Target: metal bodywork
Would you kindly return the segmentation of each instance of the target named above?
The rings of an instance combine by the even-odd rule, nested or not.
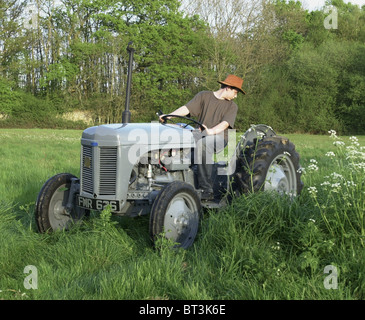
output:
[[[162,185],[177,180],[181,180],[194,184],[194,175],[188,161],[184,163],[182,158],[170,159],[170,163],[162,169],[163,174],[157,175],[149,166],[161,168],[161,152],[167,152],[171,150],[179,150],[181,155],[189,153],[196,145],[191,131],[176,125],[165,125],[157,123],[138,124],[130,123],[123,124],[103,125],[86,129],[82,134],[81,145],[80,195],[81,200],[76,204],[90,209],[90,202],[84,200],[84,198],[92,200],[92,206],[94,206],[94,199],[100,200],[98,209],[102,209],[108,204],[117,204],[118,210],[112,209],[114,213],[135,215],[142,214],[139,210],[131,210],[131,205],[136,205],[140,207],[145,207],[146,211],[153,201]],[[138,187],[130,188],[135,175],[142,174],[137,171],[139,166],[146,166],[145,185],[141,182]]]

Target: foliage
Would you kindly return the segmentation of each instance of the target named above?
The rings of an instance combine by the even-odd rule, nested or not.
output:
[[[20,93],[16,91],[13,90],[9,82],[2,78],[0,78],[0,97],[1,95],[0,104],[0,114],[6,117],[11,113],[14,107],[19,107],[21,103]]]

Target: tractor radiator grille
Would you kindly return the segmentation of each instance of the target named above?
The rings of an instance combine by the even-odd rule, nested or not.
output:
[[[99,195],[116,195],[116,188],[117,166],[117,148],[113,147],[104,147],[100,149],[100,176]]]
[[[82,173],[82,187],[83,191],[88,193],[93,194],[94,190],[93,179],[93,174],[92,147],[84,146],[83,145],[82,160],[82,165],[81,169]]]
[[[83,146],[82,149],[82,165],[81,169],[82,183],[82,191],[88,193],[92,194],[105,195],[116,195],[116,186],[117,164],[117,148],[113,147],[100,147],[100,156],[99,161],[93,161],[93,147]],[[99,188],[96,188],[97,184],[94,184],[95,177],[99,176]],[[95,171],[99,169],[99,173]]]

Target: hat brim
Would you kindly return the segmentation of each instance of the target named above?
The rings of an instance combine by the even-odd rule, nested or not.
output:
[[[242,90],[242,89],[235,86],[231,84],[224,81],[218,81],[218,83],[226,85],[231,87],[239,91],[245,95],[246,95],[246,92]]]

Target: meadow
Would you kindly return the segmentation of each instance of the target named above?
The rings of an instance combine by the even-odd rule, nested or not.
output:
[[[170,250],[169,243],[161,242],[158,251],[152,247],[148,232],[148,217],[132,218],[111,217],[108,212],[94,213],[70,231],[39,235],[34,220],[34,203],[44,182],[57,173],[68,172],[79,176],[80,147],[81,130],[0,129],[0,299],[11,300],[77,300],[111,299],[132,300],[240,300],[365,299],[365,227],[364,223],[365,201],[365,136],[351,137],[339,137],[332,131],[326,136],[288,134],[301,156],[304,186],[301,196],[295,199],[262,193],[242,195],[224,209],[205,212],[196,242],[189,250]],[[26,288],[24,281],[28,274],[24,269],[28,266],[35,266],[37,270],[36,288]]]

